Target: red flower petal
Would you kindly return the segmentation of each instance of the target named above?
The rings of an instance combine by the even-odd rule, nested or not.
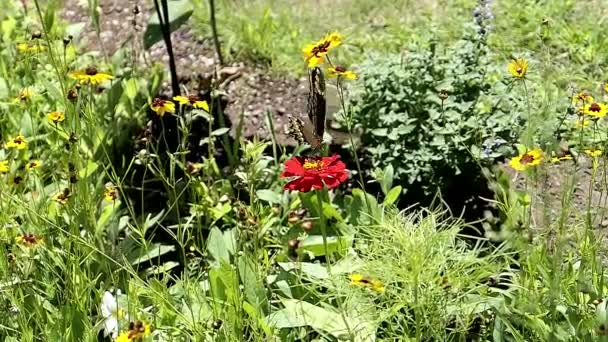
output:
[[[294,157],[284,162],[285,169],[279,177],[286,178],[298,177],[289,181],[283,189],[304,192],[312,191],[310,189],[321,189],[325,186],[331,189],[335,188],[348,179],[348,175],[345,164],[339,160],[340,155],[335,155],[328,157]],[[308,166],[304,167],[305,163]]]

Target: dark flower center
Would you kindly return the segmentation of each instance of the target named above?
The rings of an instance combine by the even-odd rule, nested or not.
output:
[[[312,54],[313,54],[317,57],[321,57],[318,55],[323,54],[328,52],[328,49],[331,43],[331,42],[327,40],[320,44],[315,46],[312,50]]]
[[[347,71],[348,70],[344,67],[340,65],[338,65],[335,67],[335,71],[339,73],[343,73]]]
[[[93,76],[97,74],[98,72],[96,68],[92,66],[88,67],[85,70],[86,75]]]
[[[23,241],[24,241],[30,244],[35,244],[37,241],[37,237],[35,235],[31,234],[24,234],[22,237]]]
[[[534,161],[535,159],[533,155],[527,153],[522,156],[520,161],[521,161],[522,164],[528,164]]]
[[[164,106],[164,105],[166,101],[162,99],[158,98],[155,98],[153,101],[152,106],[156,107],[160,107]]]
[[[189,98],[188,99],[191,104],[193,104],[198,101],[200,100],[198,96],[196,95],[191,95],[187,97]]]
[[[601,110],[601,108],[599,104],[597,103],[592,103],[589,108],[590,111],[595,112],[600,112]]]
[[[524,71],[523,70],[522,67],[517,67],[516,70],[517,73],[520,74]]]

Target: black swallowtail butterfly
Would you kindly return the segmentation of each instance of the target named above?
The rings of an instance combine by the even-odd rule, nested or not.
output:
[[[307,106],[307,113],[310,122],[305,123],[301,118],[289,117],[289,123],[288,134],[295,138],[300,143],[308,143],[312,148],[316,150],[322,147],[323,143],[323,136],[325,131],[326,111],[326,96],[325,81],[323,73],[320,68],[316,67],[309,70],[309,90]]]

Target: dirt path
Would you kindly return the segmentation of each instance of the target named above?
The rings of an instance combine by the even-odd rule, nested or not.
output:
[[[292,144],[293,142],[283,134],[287,115],[300,115],[306,107],[305,103],[307,82],[305,78],[301,79],[280,78],[268,76],[264,70],[239,63],[235,63],[217,71],[222,78],[230,78],[231,82],[226,82],[223,90],[228,97],[228,106],[226,112],[235,127],[242,114],[244,118],[244,137],[256,136],[269,137],[269,132],[266,119],[268,111],[273,119],[275,134],[280,144]],[[154,7],[150,2],[138,0],[100,0],[100,29],[99,36],[90,21],[86,3],[78,0],[67,0],[61,16],[71,24],[81,23],[85,25],[80,36],[75,38],[75,43],[87,50],[101,50],[103,55],[111,56],[121,47],[133,48],[143,52],[141,41],[148,21],[151,15],[155,15]],[[216,60],[210,37],[201,39],[195,36],[192,30],[187,24],[171,34],[180,82],[204,91],[214,74],[216,66]],[[163,41],[153,46],[144,56],[146,63],[161,62],[167,65],[168,59]],[[164,88],[169,88],[167,79]]]

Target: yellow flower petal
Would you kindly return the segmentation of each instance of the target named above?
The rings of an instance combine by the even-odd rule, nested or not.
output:
[[[521,78],[525,77],[528,68],[528,64],[527,60],[523,59],[515,59],[509,63],[508,66],[508,70],[512,76],[517,78]]]

